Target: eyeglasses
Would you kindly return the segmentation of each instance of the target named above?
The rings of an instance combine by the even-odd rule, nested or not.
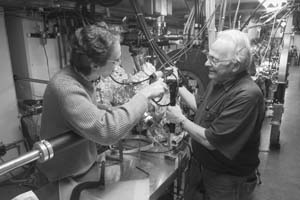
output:
[[[238,62],[240,61],[238,60],[233,58],[231,59],[223,59],[225,60],[215,58],[214,56],[209,55],[209,53],[204,51],[203,53],[207,56],[207,58],[211,64],[215,65],[221,62],[233,62],[231,61],[236,60]],[[242,47],[242,48],[238,50],[236,54],[237,54],[243,50],[244,49],[246,49],[246,47]]]
[[[221,62],[226,62],[234,60],[232,59],[223,59],[225,60],[218,59],[213,56],[212,56],[207,53],[206,54],[207,58],[211,64],[215,65]]]

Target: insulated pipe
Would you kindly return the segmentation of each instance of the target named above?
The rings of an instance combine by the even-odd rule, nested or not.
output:
[[[267,1],[265,0],[263,0],[254,10],[248,18],[240,29],[240,31],[244,31],[242,30],[247,26],[250,21],[254,16],[260,7],[264,5],[263,4]]]
[[[219,31],[218,29],[219,32],[223,30],[225,18],[226,16],[227,2],[227,0],[224,0],[223,6],[221,12],[221,19],[219,23]]]
[[[69,148],[75,144],[76,144],[85,140],[84,138],[78,135],[71,131],[68,132],[53,138],[48,141],[44,140],[38,142],[34,144],[33,149],[33,150],[19,157],[6,162],[0,165],[0,176],[5,174],[17,168],[38,160],[38,162],[45,162],[50,159],[54,157],[54,154],[56,154],[60,152],[60,151],[64,149]]]
[[[40,157],[40,151],[38,150],[34,150],[32,151],[31,151],[22,156],[4,163],[0,165],[0,176],[5,174],[17,168],[34,161],[39,159]]]
[[[208,33],[208,37],[209,47],[211,47],[211,44],[215,41],[216,35],[215,18],[215,12],[218,6],[216,6],[216,1],[214,0],[210,0],[205,2],[206,6],[205,12],[206,14],[206,20],[208,24],[207,26]],[[209,20],[210,19],[212,20]]]
[[[240,1],[242,0],[239,0],[237,6],[236,11],[234,17],[233,23],[233,27],[231,28],[235,29],[236,22],[237,20],[237,16],[239,11],[240,5]]]

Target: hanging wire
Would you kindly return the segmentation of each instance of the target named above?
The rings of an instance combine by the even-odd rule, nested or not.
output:
[[[118,84],[123,85],[129,85],[127,86],[137,85],[152,79],[154,77],[151,75],[147,78],[141,81],[133,82],[120,82],[115,79],[115,77],[114,79],[112,75],[110,75],[110,78],[115,82]]]
[[[138,21],[150,45],[154,52],[158,57],[159,62],[162,64],[159,69],[159,70],[168,65],[174,66],[173,62],[183,55],[189,50],[193,47],[191,46],[193,42],[193,41],[188,42],[185,44],[183,49],[175,54],[172,58],[169,58],[164,51],[160,48],[159,48],[157,44],[152,37],[151,37],[146,25],[145,19],[143,13],[141,12],[136,0],[130,0],[130,2],[136,13]],[[204,31],[208,24],[212,19],[216,11],[216,9],[221,5],[217,5],[219,6],[217,7],[209,18],[209,19],[205,24],[200,30],[196,37],[200,36]]]
[[[144,34],[145,34],[146,38],[148,41],[155,54],[157,55],[160,63],[168,62],[170,64],[168,65],[173,65],[173,63],[170,63],[168,57],[164,51],[160,48],[159,48],[157,44],[151,36],[149,31],[148,31],[145,19],[143,14],[139,6],[138,5],[136,0],[130,0],[130,2],[132,5],[137,16],[137,18],[138,22],[141,27]]]
[[[189,41],[187,42],[183,45],[184,47],[170,58],[173,62],[180,58],[180,57],[188,52],[193,46],[192,47],[193,41]],[[196,36],[196,37],[201,35],[205,30],[206,28],[211,22],[216,11],[220,5],[213,11],[213,12],[207,21]],[[164,63],[159,69],[163,68],[167,63]]]

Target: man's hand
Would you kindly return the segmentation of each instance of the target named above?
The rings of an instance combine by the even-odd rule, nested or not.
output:
[[[170,121],[171,123],[175,123],[176,124],[181,123],[186,119],[187,119],[183,114],[180,107],[178,106],[180,105],[175,105],[177,106],[168,106],[166,114],[166,119]]]

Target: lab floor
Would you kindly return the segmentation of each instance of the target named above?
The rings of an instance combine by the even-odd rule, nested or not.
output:
[[[262,184],[256,188],[254,200],[300,200],[300,70],[299,66],[294,66],[289,68],[289,74],[288,78],[289,82],[285,97],[284,111],[280,131],[280,142],[281,148],[277,151],[273,151],[269,150],[270,126],[268,119],[265,120],[262,134],[260,158],[261,162],[259,169],[261,174]]]
[[[280,150],[269,150],[270,128],[270,119],[266,118],[262,131],[262,138],[260,150],[260,155],[261,163],[259,167],[259,170],[261,174],[262,184],[257,187],[254,196],[254,200],[300,200],[300,70],[299,66],[295,66],[289,68],[289,85],[286,91],[284,109],[284,113],[282,119],[280,142],[281,146]],[[11,186],[0,186],[0,200],[9,200],[13,197],[23,192],[25,188],[18,187],[17,185]]]

